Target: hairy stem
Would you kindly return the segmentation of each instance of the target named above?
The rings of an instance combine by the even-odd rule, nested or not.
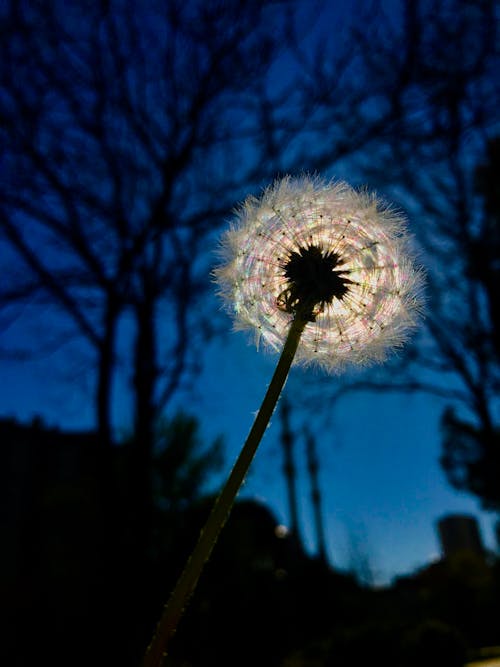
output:
[[[210,515],[200,533],[198,541],[165,607],[155,633],[143,659],[142,667],[161,667],[167,654],[168,643],[175,633],[179,621],[196,586],[202,570],[210,555],[219,535],[228,517],[236,496],[247,473],[254,456],[272,415],[292,364],[301,336],[307,321],[296,316],[291,325],[280,358],[269,386],[245,443],[225,484],[213,507]]]

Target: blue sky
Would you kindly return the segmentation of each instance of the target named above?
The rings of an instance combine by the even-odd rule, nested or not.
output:
[[[440,452],[439,420],[444,404],[440,399],[421,395],[351,394],[338,404],[328,424],[324,426],[316,410],[309,412],[302,407],[304,371],[294,368],[286,389],[298,407],[293,419],[297,426],[308,420],[316,428],[321,463],[320,482],[323,497],[329,558],[334,565],[347,569],[356,553],[368,558],[376,583],[386,583],[397,574],[407,573],[437,557],[439,550],[435,526],[436,519],[447,513],[471,513],[478,517],[485,545],[493,549],[492,516],[481,511],[475,499],[450,488],[438,463]],[[207,440],[223,434],[226,444],[225,472],[211,482],[213,486],[222,482],[246,436],[272,374],[277,357],[255,350],[243,333],[231,333],[231,321],[226,317],[227,335],[212,342],[205,351],[203,372],[194,386],[177,398],[175,406],[198,416]],[[2,363],[0,391],[0,417],[13,416],[25,422],[40,414],[48,425],[67,429],[92,428],[92,375],[87,354],[69,343],[65,349],[26,363]],[[279,437],[279,419],[275,416],[256,457],[241,495],[259,499],[269,505],[279,522],[288,524],[289,516]],[[298,489],[301,532],[308,549],[314,552],[315,538],[312,526],[309,481],[307,477],[303,443],[297,444]],[[21,318],[5,334],[10,342],[37,336],[40,322],[27,322]],[[130,406],[122,390],[116,397],[114,407],[117,428],[130,428]],[[336,21],[351,3],[326,3]],[[337,171],[330,175],[345,177],[336,164]],[[307,378],[314,382],[314,372],[307,371]],[[344,379],[336,377],[330,383],[341,383]],[[281,66],[285,72],[289,63],[285,60]]]
[[[358,393],[349,395],[339,402],[328,426],[316,428],[320,461],[320,482],[323,498],[329,558],[334,565],[344,568],[352,566],[353,548],[368,558],[376,583],[386,583],[397,574],[407,573],[440,556],[435,524],[436,519],[447,513],[472,513],[478,518],[485,545],[493,549],[492,515],[481,511],[475,499],[450,488],[438,463],[440,453],[439,420],[444,403],[439,399],[422,395]],[[201,423],[208,436],[225,433],[227,457],[233,461],[246,436],[274,369],[276,356],[257,351],[243,333],[235,332],[216,345],[210,354],[193,403],[204,417]],[[255,459],[242,495],[261,499],[273,509],[279,521],[287,524],[289,515],[279,439],[281,426],[276,412]],[[300,526],[306,546],[314,552],[315,538],[312,520],[309,483],[303,442],[299,439],[296,446]],[[307,374],[314,383],[315,372],[294,367],[285,390],[290,398],[297,397],[298,410],[292,416],[292,426],[299,428],[304,421],[321,419],[320,414],[311,414],[299,405],[305,393],[303,380]],[[342,377],[331,377],[331,383],[342,383]]]
[[[440,516],[449,513],[467,513],[477,516],[485,546],[494,549],[493,516],[481,511],[475,498],[450,489],[438,463],[440,451],[439,419],[444,403],[439,399],[422,395],[357,393],[347,395],[336,407],[327,426],[320,411],[302,407],[306,382],[321,381],[315,371],[293,367],[285,390],[293,403],[292,426],[299,430],[305,420],[316,429],[320,462],[320,477],[329,559],[334,566],[348,569],[361,556],[368,559],[375,583],[388,583],[395,575],[408,573],[440,555],[435,523]],[[255,349],[245,333],[231,331],[232,323],[227,316],[227,334],[208,345],[203,372],[192,387],[177,398],[172,410],[178,407],[199,416],[202,433],[208,440],[223,434],[225,443],[225,468],[209,485],[215,489],[225,478],[248,432],[272,374],[277,356]],[[84,367],[84,358],[71,353],[72,363],[60,364],[57,358],[60,353],[68,359],[68,350],[29,363],[21,364],[3,364],[0,394],[0,415],[16,417],[24,422],[40,414],[48,425],[64,428],[91,428],[90,387]],[[241,495],[265,502],[275,514],[277,521],[286,525],[289,518],[281,448],[279,416],[276,412],[258,451]],[[299,437],[296,447],[297,484],[301,535],[308,550],[314,552],[316,544],[311,512],[310,489],[303,443]],[[118,394],[115,403],[115,422],[120,429],[130,426],[129,406],[125,396]],[[339,383],[344,381],[342,376],[329,378],[326,382]],[[326,403],[321,408],[331,409]]]

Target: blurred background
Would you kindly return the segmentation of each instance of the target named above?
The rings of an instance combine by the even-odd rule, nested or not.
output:
[[[411,342],[384,365],[333,376],[295,366],[246,482],[173,643],[167,666],[241,665],[270,667],[367,665],[462,665],[500,654],[499,512],[500,508],[500,186],[499,4],[491,0],[316,0],[69,0],[0,0],[0,443],[2,664],[22,667],[42,660],[52,665],[138,665],[172,586],[248,432],[277,360],[231,326],[210,273],[218,261],[218,240],[239,202],[285,174],[315,173],[375,191],[406,213],[419,257],[427,272],[425,319]]]

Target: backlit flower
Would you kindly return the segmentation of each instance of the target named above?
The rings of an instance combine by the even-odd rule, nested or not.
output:
[[[371,195],[356,191],[344,182],[331,183],[305,176],[297,179],[286,177],[267,189],[260,198],[248,197],[237,213],[235,223],[223,238],[222,247],[225,263],[215,271],[222,294],[238,328],[255,329],[258,338],[275,351],[281,350],[292,320],[295,316],[307,321],[296,356],[298,361],[318,363],[329,370],[340,370],[347,364],[366,363],[383,359],[387,350],[403,342],[414,325],[420,306],[421,272],[415,268],[409,247],[404,217]]]

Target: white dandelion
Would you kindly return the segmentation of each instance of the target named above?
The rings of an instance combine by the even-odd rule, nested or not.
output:
[[[415,267],[410,253],[404,218],[367,193],[358,193],[345,183],[328,183],[308,177],[297,179],[285,178],[264,192],[260,199],[248,198],[238,212],[236,222],[223,239],[224,264],[216,270],[217,282],[238,326],[254,329],[270,348],[281,352],[275,371],[249,434],[166,606],[143,662],[143,667],[160,667],[183,612],[222,529],[269,422],[294,359],[319,363],[328,369],[337,371],[349,363],[365,363],[383,358],[388,348],[401,344],[415,324],[420,305],[421,274]]]
[[[403,343],[417,321],[421,303],[422,273],[414,266],[403,216],[368,193],[358,192],[344,182],[330,183],[306,176],[296,179],[284,178],[265,191],[260,199],[249,197],[238,211],[232,227],[222,239],[223,265],[216,270],[216,277],[229,311],[234,315],[236,327],[254,329],[257,339],[276,351],[282,349],[293,319],[301,316],[307,320],[296,355],[298,361],[319,364],[330,371],[340,371],[348,364],[364,364],[384,359],[388,350]]]

